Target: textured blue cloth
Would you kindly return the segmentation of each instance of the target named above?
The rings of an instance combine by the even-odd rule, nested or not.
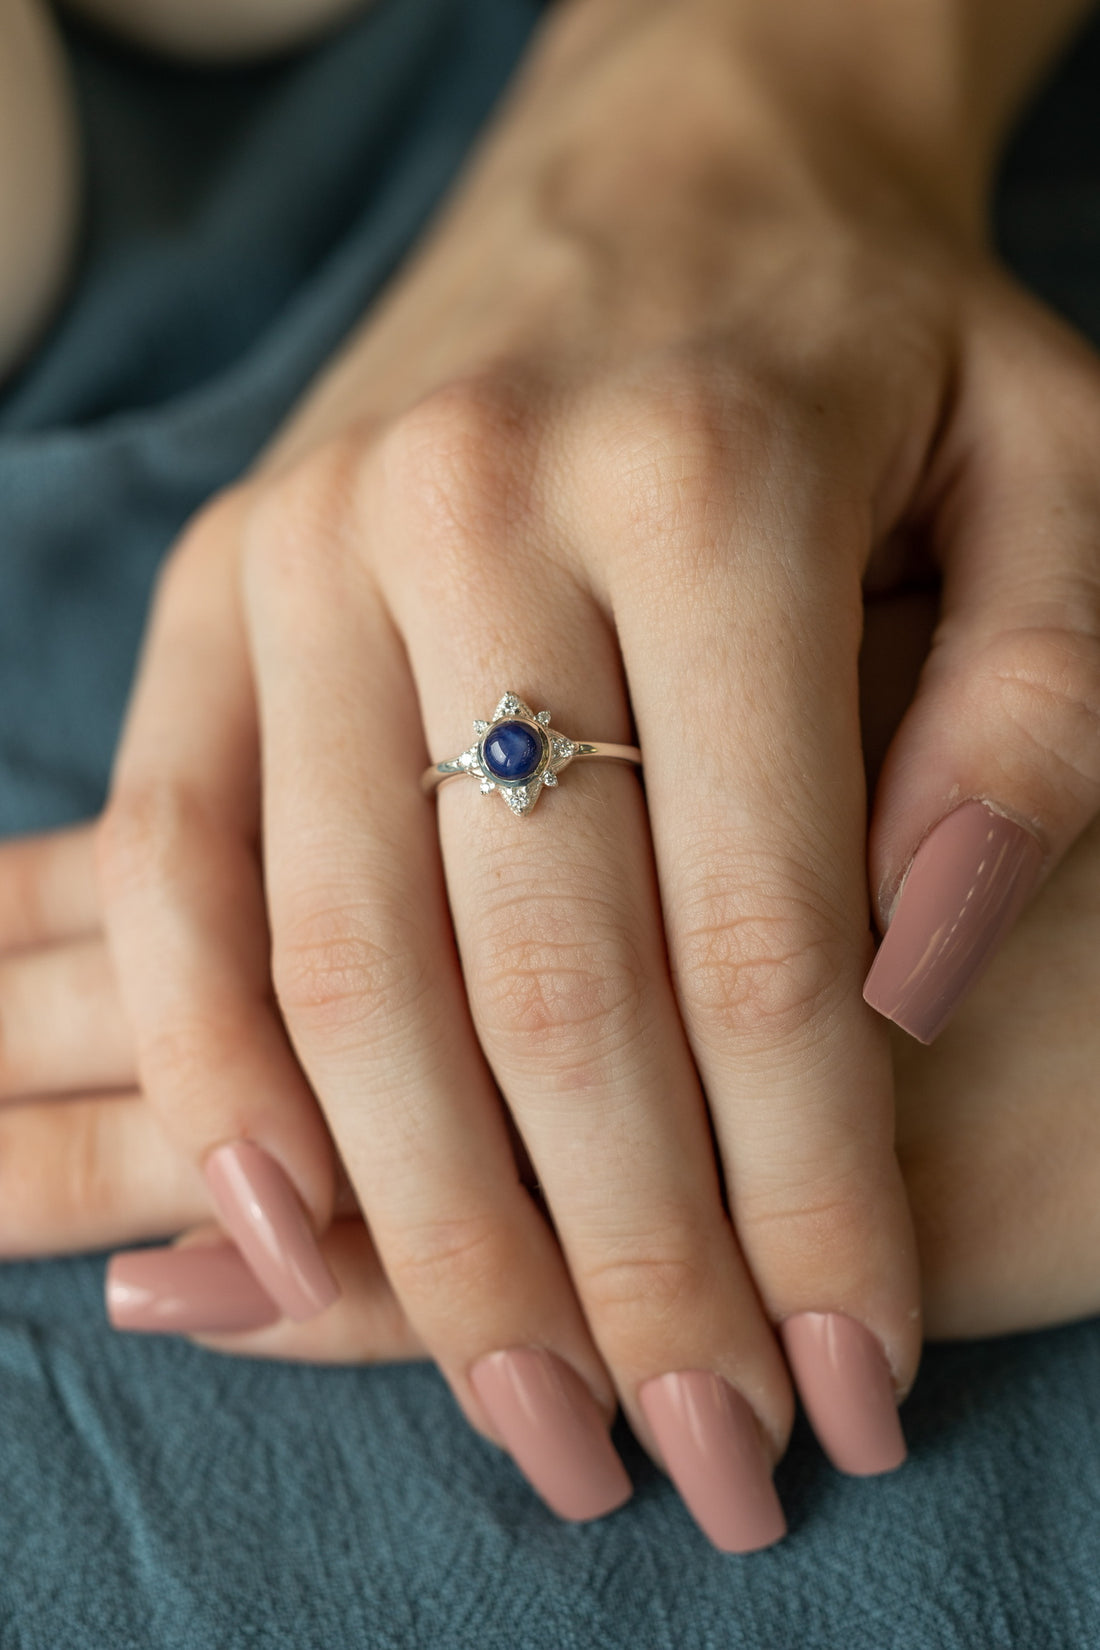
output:
[[[932,1349],[905,1414],[913,1459],[899,1475],[863,1483],[832,1472],[801,1425],[778,1477],[792,1532],[778,1549],[743,1559],[719,1556],[697,1532],[674,1494],[625,1435],[619,1440],[638,1487],[629,1507],[592,1527],[565,1527],[545,1511],[504,1458],[471,1433],[431,1367],[338,1370],[228,1361],[178,1342],[115,1336],[103,1320],[101,1258],[0,1267],[0,1650],[742,1650],[1097,1650],[1100,1632],[1100,1323],[977,1346]],[[384,0],[376,13],[310,53],[247,73],[162,68],[75,31],[70,36],[89,153],[90,206],[79,279],[48,340],[0,402],[0,830],[33,828],[89,813],[99,805],[155,565],[194,506],[240,471],[409,245],[510,70],[537,10],[535,0]],[[1022,135],[1003,191],[1002,236],[1017,265],[1085,328],[1100,336],[1100,143],[1095,116],[1100,34],[1084,41]]]

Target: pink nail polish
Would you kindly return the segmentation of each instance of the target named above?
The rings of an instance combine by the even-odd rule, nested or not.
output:
[[[818,1439],[834,1465],[845,1473],[863,1476],[891,1472],[905,1461],[907,1453],[888,1365],[880,1344],[862,1324],[844,1314],[807,1312],[791,1316],[780,1325],[780,1334],[801,1399]]]
[[[767,1456],[752,1408],[730,1384],[714,1373],[696,1370],[669,1374],[647,1381],[637,1395],[678,1491],[702,1530],[720,1551],[746,1553],[774,1544],[786,1534],[785,1518],[774,1486]]]
[[[632,1494],[632,1484],[610,1439],[605,1418],[581,1377],[564,1360],[541,1348],[514,1348],[482,1357],[469,1371],[471,1385],[520,1470],[558,1517],[575,1521],[596,1519],[620,1507]]]
[[[112,1325],[119,1330],[168,1333],[235,1332],[257,1329],[278,1321],[279,1311],[233,1246],[220,1244],[178,1248],[158,1248],[122,1252],[112,1256],[108,1263],[105,1288],[107,1315]]]
[[[308,1215],[284,1171],[268,1153],[251,1141],[238,1140],[214,1149],[202,1165],[221,1221],[261,1284],[278,1305],[285,1316],[302,1322],[325,1310],[341,1293],[320,1249]]]
[[[977,800],[963,804],[937,824],[918,849],[905,880],[892,919],[866,979],[863,995],[870,1006],[924,1043],[934,1041],[1021,911],[1038,877],[1043,857],[1041,846],[1032,834]]]

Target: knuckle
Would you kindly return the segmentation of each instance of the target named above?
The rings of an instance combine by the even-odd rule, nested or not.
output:
[[[472,558],[487,556],[510,541],[514,552],[518,525],[528,513],[534,450],[533,413],[505,378],[487,374],[454,381],[429,393],[394,422],[380,443],[378,471],[385,501],[398,513],[413,564],[446,581],[449,569],[458,583],[468,577]]]
[[[831,1171],[792,1177],[781,1187],[763,1185],[738,1196],[738,1223],[749,1249],[766,1248],[773,1276],[804,1275],[808,1256],[828,1257],[831,1281],[839,1288],[866,1275],[869,1254],[874,1253],[867,1184],[855,1173],[848,1175]]]
[[[670,1225],[659,1234],[647,1233],[645,1237],[617,1247],[615,1252],[573,1267],[586,1309],[600,1320],[601,1328],[621,1346],[623,1337],[637,1332],[651,1343],[662,1331],[692,1313],[711,1285],[712,1262],[702,1234],[684,1224]]]
[[[43,1253],[64,1242],[67,1231],[112,1208],[116,1195],[114,1179],[104,1153],[94,1110],[76,1103],[69,1107],[40,1109],[29,1113],[22,1108],[0,1118],[0,1243],[5,1253]]]
[[[278,931],[273,952],[273,976],[277,1000],[293,1029],[305,1035],[359,1043],[369,1028],[372,1041],[401,1033],[430,988],[425,966],[399,923],[364,908],[344,905],[315,911]]]
[[[198,1136],[205,1132],[198,1119],[199,1110],[210,1115],[212,1138],[227,1132],[225,1116],[219,1115],[217,1094],[224,1091],[224,1075],[240,1065],[251,1030],[243,1015],[227,1004],[216,1011],[208,1005],[192,1004],[188,1009],[143,1030],[137,1054],[142,1084],[153,1100],[187,1108],[189,1128],[194,1125]]]
[[[765,899],[759,892],[760,878],[750,870],[740,877],[727,864],[685,913],[674,940],[673,967],[680,1000],[690,1027],[707,1043],[769,1048],[798,1041],[809,1032],[819,1034],[823,1021],[833,1012],[852,977],[852,960],[834,922],[811,896],[788,892]]]
[[[384,1264],[399,1294],[412,1305],[420,1301],[445,1302],[449,1314],[462,1318],[499,1295],[500,1279],[514,1268],[515,1249],[502,1223],[485,1213],[475,1212],[468,1215],[434,1218],[403,1227],[386,1238]]]
[[[176,543],[162,562],[157,575],[157,593],[174,592],[177,587],[191,588],[197,586],[200,594],[205,584],[207,561],[223,555],[227,536],[233,533],[252,495],[252,483],[241,481],[224,487],[209,498],[188,519]]]
[[[128,781],[116,787],[95,829],[95,864],[104,899],[109,902],[135,888],[172,882],[203,842],[216,834],[217,828],[205,801],[181,782],[150,779]]]
[[[1034,626],[1008,631],[987,646],[979,666],[979,694],[993,699],[1045,766],[1052,760],[1073,789],[1093,793],[1100,785],[1100,636],[1094,611],[1089,628],[1068,624]]]
[[[242,559],[247,590],[262,593],[265,609],[289,615],[291,623],[305,592],[313,588],[325,569],[347,565],[360,538],[355,529],[361,512],[360,496],[367,452],[362,436],[355,431],[327,441],[257,488],[244,525]]]
[[[610,410],[596,457],[600,462],[598,490],[605,495],[610,482],[617,517],[630,531],[625,541],[639,550],[651,545],[664,566],[672,558],[684,573],[705,572],[717,549],[726,554],[732,505],[748,493],[758,495],[772,485],[776,470],[785,468],[790,441],[783,397],[766,379],[747,373],[719,375],[710,366],[690,360],[666,365],[646,382],[627,386]]]
[[[112,1206],[116,1193],[115,1178],[106,1163],[101,1132],[97,1125],[94,1112],[90,1108],[73,1121],[66,1133],[66,1149],[62,1157],[62,1172],[59,1184],[63,1205],[72,1211],[93,1215]]]
[[[484,1035],[507,1060],[522,1064],[585,1048],[592,1057],[613,1052],[638,1031],[646,982],[640,959],[622,932],[592,933],[590,912],[585,933],[577,933],[571,919],[524,896],[521,909],[495,912],[481,946],[476,969],[475,1011]]]
[[[244,487],[229,487],[209,499],[188,519],[176,541],[157,567],[152,590],[152,610],[155,620],[164,612],[182,603],[186,609],[201,603],[206,583],[208,562],[222,550],[226,525],[240,507],[244,494]]]
[[[242,481],[222,489],[198,509],[183,527],[179,537],[156,569],[148,630],[153,647],[165,633],[198,636],[209,633],[213,594],[224,592],[236,574],[236,557],[241,541],[241,532],[256,495],[256,483]]]

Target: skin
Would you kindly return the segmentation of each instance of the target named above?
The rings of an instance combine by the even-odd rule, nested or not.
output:
[[[879,1337],[900,1396],[912,1382],[922,1339],[917,1239],[896,1151],[889,1036],[859,997],[870,954],[865,787],[856,673],[865,587],[889,592],[912,572],[911,544],[944,571],[942,615],[925,671],[885,758],[872,812],[870,881],[880,928],[917,842],[961,796],[991,799],[1040,838],[1048,876],[1093,817],[1100,797],[1096,576],[1100,375],[1090,350],[992,263],[981,228],[990,169],[1003,126],[1077,8],[836,8],[741,4],[576,2],[556,10],[449,211],[250,477],[204,510],[167,561],[95,854],[100,912],[141,1093],[191,1174],[215,1145],[246,1136],[282,1164],[322,1233],[337,1207],[336,1145],[403,1317],[477,1428],[494,1437],[467,1373],[489,1351],[537,1343],[558,1353],[653,1447],[636,1392],[669,1370],[715,1370],[747,1398],[775,1457],[784,1447],[794,1406],[773,1326],[797,1311],[843,1311]],[[506,687],[553,708],[555,725],[589,739],[642,741],[647,791],[626,769],[578,768],[524,823],[464,782],[443,789],[434,814],[416,787],[424,763],[457,752]],[[516,1178],[501,1095],[534,1163],[554,1231]]]
[[[1094,1094],[1100,1035],[1093,1007],[1100,991],[1100,829],[1092,827],[1063,861],[944,1036],[930,1049],[894,1033],[898,1148],[919,1246],[923,1316],[928,1339],[971,1338],[1036,1329],[1100,1311],[1100,1199],[1097,1195],[1100,1125]],[[0,846],[0,1256],[15,1259],[150,1241],[188,1232],[184,1242],[215,1240],[205,1185],[137,1087],[133,1048],[98,918],[91,832],[87,828]],[[382,1362],[424,1356],[424,1347],[392,1291],[346,1185],[323,1249],[344,1290],[334,1309],[303,1325],[286,1320],[255,1334],[198,1338],[221,1352],[309,1360]],[[903,666],[921,656],[928,634],[920,598],[871,604],[864,655],[864,719],[872,763],[911,687]]]

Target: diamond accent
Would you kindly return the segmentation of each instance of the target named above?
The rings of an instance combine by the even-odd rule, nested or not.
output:
[[[548,725],[551,720],[551,714],[549,710],[544,710],[537,713],[535,718],[540,724]]]
[[[573,756],[576,748],[575,743],[566,737],[556,736],[551,740],[551,752],[553,760],[564,760]]]
[[[479,736],[483,735],[487,730],[490,725],[486,720],[475,719],[473,725],[475,733]]]
[[[553,787],[558,785],[558,779],[556,774],[549,770],[542,775],[542,783],[547,786]]]
[[[530,717],[531,713],[529,709],[519,697],[511,692],[506,692],[498,703],[494,712],[493,721],[498,720],[504,716],[519,713]]]
[[[481,781],[480,788],[482,794],[490,794],[495,791],[497,787],[493,781],[487,777],[483,777]]]
[[[541,782],[537,781],[530,785],[511,788],[506,790],[502,789],[502,793],[507,803],[514,813],[518,815],[526,814],[533,807],[541,789]]]

